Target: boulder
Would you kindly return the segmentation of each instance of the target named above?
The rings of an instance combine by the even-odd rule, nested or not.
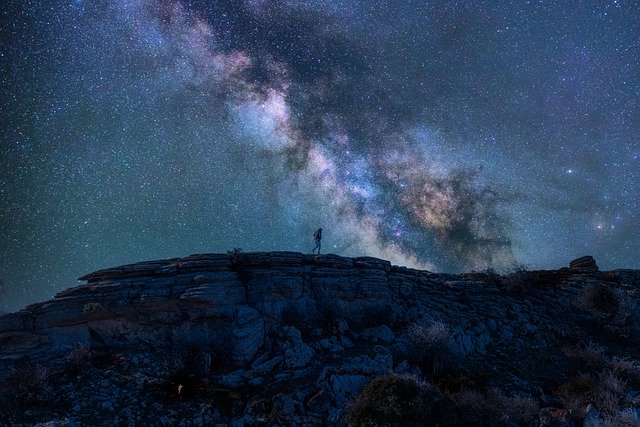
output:
[[[282,329],[281,337],[283,338],[284,358],[284,363],[287,368],[300,368],[307,365],[315,354],[314,350],[308,345],[303,342],[300,331],[293,327],[287,326]]]
[[[234,348],[234,354],[235,360],[239,363],[243,363],[252,359],[263,344],[264,340],[264,322],[258,311],[250,307],[238,306],[235,312],[235,322],[233,330]]]
[[[604,420],[601,416],[599,411],[591,404],[589,404],[586,409],[585,417],[583,423],[583,427],[598,427],[604,425]]]
[[[569,265],[571,269],[579,270],[587,272],[595,272],[600,271],[593,257],[591,256],[582,256],[584,257],[577,258],[571,261]]]
[[[367,329],[361,332],[362,337],[373,342],[377,342],[392,343],[395,339],[395,335],[389,327],[385,325]]]

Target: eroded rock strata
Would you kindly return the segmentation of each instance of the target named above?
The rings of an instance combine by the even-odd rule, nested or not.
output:
[[[222,422],[248,425],[377,423],[409,421],[455,425],[493,424],[493,417],[467,402],[471,397],[498,414],[506,424],[555,425],[580,423],[591,418],[608,422],[627,415],[630,420],[640,404],[640,367],[637,363],[639,336],[637,305],[640,270],[599,271],[592,257],[582,257],[566,268],[550,271],[518,271],[504,277],[493,273],[439,274],[394,266],[381,259],[275,252],[194,255],[184,258],[144,262],[98,271],[79,278],[87,283],[62,291],[49,301],[30,305],[19,312],[0,315],[0,375],[3,395],[0,419],[9,423],[66,422],[70,425],[97,424],[209,425]],[[398,384],[434,388],[424,395],[440,403],[426,412],[390,408],[390,414],[361,410],[371,400],[365,385],[385,374],[396,391]],[[596,379],[609,374],[621,382],[614,407],[608,407],[595,396]],[[592,383],[583,378],[584,397],[566,385],[580,375],[591,375]],[[535,415],[518,415],[517,400]]]

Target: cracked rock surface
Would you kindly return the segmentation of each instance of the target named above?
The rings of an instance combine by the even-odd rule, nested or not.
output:
[[[94,272],[79,278],[86,283],[60,292],[52,299],[0,316],[0,379],[4,395],[0,407],[0,424],[97,425],[282,425],[345,424],[350,406],[371,379],[393,372],[432,382],[444,393],[462,378],[478,387],[498,387],[506,393],[533,396],[543,408],[539,420],[597,418],[595,411],[570,414],[554,396],[564,375],[573,374],[572,361],[564,356],[566,346],[595,342],[611,357],[637,357],[638,334],[632,334],[638,312],[622,315],[625,306],[637,302],[640,270],[599,271],[592,257],[572,261],[572,267],[548,271],[519,271],[503,277],[490,272],[457,275],[414,270],[371,257],[353,258],[285,252],[263,253],[203,254],[181,258],[143,262]],[[619,299],[615,310],[593,303],[603,288]]]

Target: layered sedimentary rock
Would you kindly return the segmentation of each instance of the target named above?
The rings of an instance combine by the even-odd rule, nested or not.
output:
[[[544,387],[550,373],[535,369],[545,351],[557,351],[557,344],[587,339],[597,321],[583,301],[594,286],[602,286],[635,299],[640,280],[640,270],[617,270],[600,273],[590,256],[574,261],[571,268],[549,271],[518,272],[504,278],[491,273],[441,274],[390,265],[388,261],[368,257],[348,258],[331,255],[316,256],[289,252],[205,254],[181,258],[144,262],[98,271],[79,278],[87,283],[62,291],[51,300],[29,306],[21,311],[0,316],[0,376],[28,363],[63,369],[70,351],[81,344],[93,350],[131,355],[132,360],[147,361],[164,352],[197,351],[206,362],[204,371],[207,376],[214,359],[229,358],[229,369],[217,373],[216,380],[228,387],[261,387],[262,393],[278,393],[289,416],[300,422],[339,422],[348,403],[372,377],[391,371],[421,373],[409,355],[416,326],[447,325],[446,349],[471,369],[494,368],[491,380],[524,392]],[[229,421],[234,417],[256,420],[249,408],[217,420]],[[533,352],[534,356],[514,360],[514,356]]]
[[[569,266],[570,268],[585,271],[596,272],[600,269],[597,266],[596,262],[592,256],[584,256],[579,258],[578,258],[571,261]]]

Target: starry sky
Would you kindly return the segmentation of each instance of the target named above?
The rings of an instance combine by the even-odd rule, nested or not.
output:
[[[311,252],[315,228],[324,227],[323,251],[348,256],[371,255],[399,264],[439,271],[461,271],[493,267],[501,272],[522,264],[529,268],[557,268],[580,255],[593,254],[602,269],[640,266],[640,4],[630,0],[566,1],[288,0],[9,0],[2,3],[0,33],[0,310],[14,310],[76,284],[78,275],[118,264],[204,252],[283,250]]]

